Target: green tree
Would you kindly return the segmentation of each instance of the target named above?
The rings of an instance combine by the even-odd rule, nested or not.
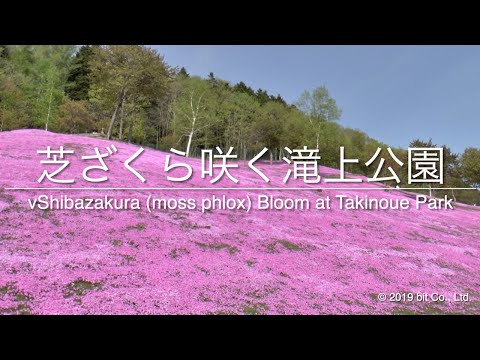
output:
[[[254,98],[255,94],[254,90],[250,87],[249,87],[242,81],[235,85],[234,85],[233,89],[235,92],[244,93]]]
[[[335,100],[330,95],[328,89],[324,86],[319,86],[311,92],[307,90],[302,94],[296,103],[296,106],[308,116],[316,136],[316,143],[318,149],[319,147],[319,138],[325,123],[339,120],[341,115],[341,111],[338,107]]]
[[[272,164],[274,158],[278,158],[279,153],[282,140],[282,132],[288,117],[287,109],[281,104],[274,102],[268,102],[262,107],[262,111],[257,122],[255,124],[254,133],[256,134],[257,148],[263,148],[264,146],[268,148],[270,152],[270,164]]]
[[[105,103],[113,109],[106,137],[110,139],[119,113],[120,119],[119,138],[123,138],[124,119],[125,111],[128,107],[130,118],[128,141],[132,139],[134,122],[137,116],[137,110],[146,106],[159,97],[167,93],[174,71],[165,63],[163,58],[153,49],[145,46],[121,45],[112,45],[110,46],[103,46],[95,49],[90,63],[91,79],[91,94],[97,101]]]
[[[88,108],[88,103],[84,100],[75,101],[65,97],[59,109],[58,129],[62,132],[75,134],[76,133],[84,133],[92,131],[94,127],[94,119]]]
[[[205,81],[197,77],[190,77],[182,80],[180,93],[176,101],[174,111],[174,129],[178,136],[178,141],[181,142],[186,138],[186,157],[190,156],[194,140],[197,135],[208,127],[213,125],[216,119],[207,111],[208,107],[212,107],[213,96],[210,82]]]
[[[470,185],[479,189],[480,185],[480,148],[468,147],[470,148],[466,148],[460,159],[461,167],[461,173],[466,182]]]
[[[306,145],[306,140],[308,137],[308,131],[310,126],[306,117],[303,113],[298,110],[291,109],[286,112],[287,116],[283,124],[281,136],[281,144],[279,158],[283,158],[283,148],[288,147],[292,149],[295,148],[302,148]]]
[[[7,45],[0,45],[0,58],[8,58],[9,56],[9,51]]]
[[[266,104],[270,99],[269,95],[268,95],[267,91],[263,90],[260,88],[259,88],[256,93],[256,97],[258,102],[262,105]]]
[[[30,114],[29,113],[29,105],[21,89],[20,85],[23,81],[23,75],[14,67],[10,58],[10,52],[7,46],[3,45],[0,48],[0,131],[8,130],[25,127],[29,125]]]
[[[81,46],[71,64],[67,78],[66,88],[65,90],[66,94],[70,99],[79,101],[80,100],[88,100],[88,95],[90,88],[90,71],[89,66],[93,53],[93,47],[88,45],[84,46]]]
[[[17,85],[18,74],[10,73],[8,69],[0,67],[0,131],[9,130],[26,127],[30,126],[29,104],[22,91]]]
[[[182,67],[178,73],[178,75],[183,77],[186,78],[190,77],[190,76],[186,69],[184,68],[186,67]]]
[[[63,98],[67,72],[75,46],[65,45],[22,45],[9,47],[11,64],[17,73],[21,74],[19,86],[22,92],[29,103],[29,112],[32,119],[33,126],[38,127],[44,127],[47,131],[50,124],[55,125],[56,116],[58,112],[58,108]]]

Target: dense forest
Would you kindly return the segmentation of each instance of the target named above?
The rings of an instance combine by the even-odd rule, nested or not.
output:
[[[0,45],[0,131],[24,128],[37,128],[58,132],[77,134],[94,132],[106,137],[166,150],[173,147],[186,152],[188,156],[199,156],[201,149],[233,146],[239,159],[249,159],[266,146],[270,151],[266,157],[275,162],[285,156],[284,147],[294,148],[306,146],[320,149],[321,164],[338,168],[340,155],[339,148],[345,146],[347,158],[360,159],[359,164],[346,164],[346,171],[372,176],[378,161],[369,167],[364,166],[380,146],[385,162],[383,172],[388,175],[388,165],[395,169],[403,184],[407,184],[407,166],[399,167],[386,151],[388,145],[371,138],[361,131],[343,127],[338,122],[341,117],[341,110],[327,88],[322,86],[304,92],[294,104],[287,104],[280,95],[273,95],[262,89],[253,89],[242,82],[233,85],[211,73],[205,78],[190,76],[186,68],[178,69],[167,64],[161,55],[150,47],[129,45],[93,46],[24,45],[12,46]],[[455,154],[446,145],[436,144],[444,148],[444,187],[480,187],[480,148],[468,148],[461,154]],[[463,202],[480,204],[480,191],[438,190],[432,194],[438,196],[447,194]],[[412,139],[411,146],[425,147],[436,146],[431,140]],[[392,148],[395,155],[406,165],[408,156],[406,149]],[[429,190],[419,185],[419,191]]]

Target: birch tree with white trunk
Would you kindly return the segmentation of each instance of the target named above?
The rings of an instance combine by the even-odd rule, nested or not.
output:
[[[341,111],[336,102],[330,95],[328,89],[324,86],[320,86],[311,91],[305,90],[295,104],[297,107],[307,115],[315,135],[316,148],[319,149],[320,143],[320,138],[324,122],[336,121],[340,119]]]
[[[214,116],[207,111],[210,104],[210,95],[211,90],[207,84],[199,78],[195,77],[182,79],[182,89],[180,94],[177,99],[174,110],[175,116],[173,120],[173,124],[174,130],[177,134],[179,143],[186,141],[185,148],[186,157],[190,157],[193,151],[196,137],[201,134],[204,135],[205,130],[214,124],[216,120]]]

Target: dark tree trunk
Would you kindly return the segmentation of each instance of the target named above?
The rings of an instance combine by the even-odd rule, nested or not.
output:
[[[124,112],[125,98],[124,96],[121,103],[120,120],[119,138],[121,140],[123,140],[123,135],[124,117]]]
[[[136,115],[136,107],[135,109],[136,103],[136,98],[134,98],[133,103],[133,113],[129,126],[128,142],[130,143],[132,142],[133,132],[133,127]]]
[[[122,90],[117,103],[113,114],[112,115],[111,121],[107,132],[107,139],[111,139],[113,129],[117,115],[119,108],[121,105],[123,101],[125,92],[126,91]]]

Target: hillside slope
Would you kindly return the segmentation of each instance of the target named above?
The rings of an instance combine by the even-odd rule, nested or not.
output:
[[[144,199],[148,196],[200,199],[210,195],[246,196],[245,190],[187,191],[181,187],[209,187],[208,179],[200,179],[200,160],[175,157],[175,161],[186,161],[194,168],[193,179],[185,183],[170,183],[163,172],[165,153],[148,149],[134,162],[134,166],[148,181],[144,184],[124,168],[123,162],[138,150],[139,146],[87,137],[49,133],[35,129],[0,133],[0,313],[66,314],[229,313],[243,314],[404,313],[419,311],[428,313],[447,312],[480,313],[480,211],[472,207],[459,207],[452,211],[411,210],[407,211],[390,210],[264,211],[217,210],[203,213],[199,210],[171,210],[148,212],[144,210],[30,210],[27,200],[41,194],[81,198],[110,196],[119,198],[134,197]],[[46,157],[35,153],[48,147],[75,149],[64,176],[76,178],[75,185],[55,185],[46,181],[40,185],[36,182],[44,168],[39,162]],[[105,160],[110,169],[108,183],[91,184],[82,180],[82,171],[86,165],[96,165],[95,161],[81,162],[80,155],[92,154],[97,145],[102,153],[113,142],[119,151]],[[382,292],[440,293],[450,296],[454,293],[470,293],[470,302],[423,303],[419,302],[379,302],[376,295]],[[279,197],[307,197],[312,199],[343,194],[398,199],[406,195],[396,192],[351,190],[347,191],[325,190],[321,192],[307,189],[303,191],[271,190],[262,193]],[[178,187],[175,191],[103,191],[81,190],[77,191],[9,190],[5,188],[38,186],[81,187]],[[225,178],[215,187],[266,187],[265,182],[240,162],[239,168],[231,171],[241,180],[237,186]],[[270,186],[282,186],[287,164],[259,165],[272,180]],[[336,174],[337,170],[320,167],[321,175],[328,176]],[[363,184],[347,184],[353,188],[379,185]],[[249,195],[256,196],[260,190],[248,190]],[[292,181],[289,186],[308,186]],[[100,170],[96,175],[106,175]]]

